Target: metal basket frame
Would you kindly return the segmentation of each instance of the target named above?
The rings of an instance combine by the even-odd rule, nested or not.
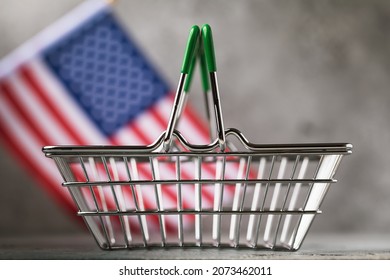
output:
[[[145,146],[49,146],[42,148],[45,155],[54,160],[64,180],[63,186],[68,189],[78,209],[78,213],[85,221],[100,248],[105,249],[126,249],[160,247],[188,247],[247,248],[271,250],[295,250],[299,249],[316,215],[321,213],[320,207],[330,184],[337,182],[333,177],[343,156],[352,153],[352,145],[347,143],[323,144],[294,144],[262,145],[250,143],[238,129],[224,129],[217,79],[211,29],[206,24],[201,30],[195,25],[191,30],[171,116],[167,128],[153,144]],[[175,129],[185,103],[195,58],[200,53],[205,59],[209,78],[212,100],[206,102],[211,134],[217,136],[210,144],[200,145],[189,143],[183,135]],[[145,207],[143,197],[146,190],[154,197],[152,206]],[[176,198],[175,205],[166,206],[165,197],[168,193]],[[183,200],[183,192],[194,197],[194,202],[188,206]],[[140,178],[138,169],[147,169],[148,178]],[[213,171],[214,177],[206,176],[205,167]],[[172,175],[163,174],[164,168],[170,168]],[[169,230],[167,220],[176,225]],[[205,196],[207,192],[211,198],[207,202]],[[112,201],[112,207],[108,206],[108,200]],[[206,82],[205,91],[209,89]]]

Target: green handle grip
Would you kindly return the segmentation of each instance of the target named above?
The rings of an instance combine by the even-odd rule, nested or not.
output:
[[[197,58],[199,57],[200,63],[200,70],[202,85],[203,91],[207,93],[210,88],[209,83],[209,77],[206,60],[204,53],[204,50],[202,42],[202,38],[201,36],[199,41],[198,46],[196,49],[197,56],[194,56],[188,73],[184,87],[184,92],[189,92],[195,67],[196,65]]]
[[[204,53],[204,48],[201,48],[199,52],[200,60],[200,68],[201,78],[203,90],[204,92],[208,92],[209,88],[210,90],[209,79],[209,75],[207,67],[206,59]]]
[[[209,72],[215,72],[217,71],[215,55],[214,48],[212,33],[211,28],[208,24],[204,24],[202,28],[202,36],[204,48],[204,51],[206,59],[207,67]]]
[[[192,80],[193,74],[194,74],[194,70],[196,65],[197,55],[199,51],[199,43],[197,43],[195,49],[195,54],[193,55],[191,63],[189,69],[187,77],[185,83],[184,88],[184,92],[189,92]]]
[[[185,53],[181,72],[188,75],[184,87],[184,91],[189,92],[196,63],[197,57],[199,57],[200,61],[201,78],[202,82],[203,91],[206,92],[210,89],[208,73],[211,72],[216,72],[216,63],[214,47],[212,33],[211,28],[208,24],[204,24],[201,31],[197,25],[195,25],[191,28],[187,44]],[[201,36],[198,35],[201,33]]]
[[[195,24],[191,29],[189,35],[184,56],[183,62],[181,70],[181,73],[186,74],[190,73],[191,66],[193,63],[194,58],[196,53],[196,49],[200,31],[199,27]]]

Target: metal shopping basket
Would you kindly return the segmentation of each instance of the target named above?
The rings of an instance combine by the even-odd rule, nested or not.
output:
[[[336,181],[332,179],[343,156],[352,152],[352,144],[296,144],[262,145],[250,143],[238,129],[224,129],[217,82],[215,58],[211,30],[207,24],[201,28],[195,26],[191,29],[175,99],[167,129],[153,144],[146,146],[51,146],[42,148],[45,155],[54,160],[64,180],[63,186],[68,189],[79,210],[78,215],[82,216],[101,249],[125,249],[159,247],[190,247],[247,248],[271,250],[295,250],[299,249],[316,215],[330,185]],[[210,144],[196,145],[188,142],[182,134],[175,129],[184,106],[195,63],[200,58],[204,90],[211,91],[206,103],[211,133],[215,138]]]

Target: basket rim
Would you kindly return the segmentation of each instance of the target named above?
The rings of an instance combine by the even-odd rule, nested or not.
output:
[[[154,143],[145,146],[137,145],[67,145],[45,146],[41,149],[47,157],[67,155],[82,156],[91,156],[93,155],[102,156],[106,155],[111,156],[122,156],[130,154],[135,156],[148,155],[192,155],[200,156],[203,154],[208,156],[217,155],[239,155],[246,154],[269,155],[276,154],[280,155],[297,154],[342,154],[346,155],[352,153],[353,146],[349,143],[304,143],[282,144],[256,144],[249,142],[239,130],[232,128],[225,130],[226,136],[230,135],[234,136],[239,140],[246,150],[246,152],[226,151],[218,151],[218,139],[212,143],[207,145],[195,145],[188,142],[180,132],[175,131],[173,136],[189,151],[182,151],[178,152],[172,151],[165,152],[161,148],[164,139],[165,131],[160,136]]]

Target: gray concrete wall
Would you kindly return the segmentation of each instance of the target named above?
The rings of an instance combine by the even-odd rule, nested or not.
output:
[[[219,80],[226,127],[240,128],[253,143],[351,142],[354,146],[354,153],[343,160],[337,175],[339,182],[332,187],[322,207],[324,213],[317,218],[312,228],[312,232],[345,232],[390,233],[390,162],[389,157],[390,131],[389,126],[390,108],[390,2],[385,0],[363,1],[318,1],[244,0],[240,1],[204,0],[193,1],[185,0],[143,1],[124,0],[116,2],[115,9],[135,39],[175,89],[188,30],[194,24],[209,23],[213,28],[219,74]],[[80,228],[38,187],[3,147],[0,147],[0,235],[60,233],[80,232]],[[0,12],[0,57],[4,57],[10,51],[64,14],[81,1],[18,0],[2,0]],[[194,106],[203,111],[201,96],[194,94],[191,98]],[[200,92],[200,86],[196,85],[193,92]]]

